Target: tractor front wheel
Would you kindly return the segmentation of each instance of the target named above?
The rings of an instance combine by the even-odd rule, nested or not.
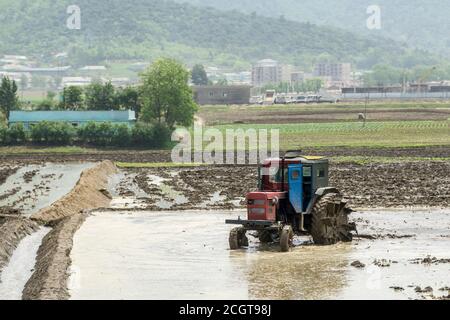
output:
[[[350,231],[354,229],[353,225],[349,223],[348,216],[351,211],[350,209],[346,208],[346,204],[342,199],[342,195],[335,193],[331,193],[320,198],[314,206],[312,212],[311,234],[316,245],[330,245],[335,244],[341,241],[347,242],[352,241],[352,235]]]
[[[293,230],[291,226],[284,226],[281,232],[280,238],[280,242],[281,252],[288,252],[292,244],[293,238],[293,234],[294,236]]]
[[[248,239],[246,235],[246,231],[245,228],[241,227],[237,227],[233,229],[232,229],[230,233],[229,240],[229,245],[231,250],[237,250],[241,248],[242,247],[248,246]]]

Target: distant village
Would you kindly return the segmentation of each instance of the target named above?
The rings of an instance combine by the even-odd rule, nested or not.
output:
[[[346,62],[334,63],[318,63],[314,65],[311,72],[307,72],[298,67],[280,62],[272,59],[263,59],[253,64],[251,69],[238,72],[214,66],[204,66],[210,84],[206,86],[193,86],[194,95],[196,100],[199,104],[257,104],[319,102],[331,102],[348,99],[382,99],[435,98],[450,98],[450,82],[434,82],[410,83],[400,86],[364,87],[363,71],[355,71],[351,63]],[[72,86],[81,87],[87,86],[95,82],[109,82],[116,87],[136,86],[139,82],[138,74],[151,64],[147,62],[135,62],[127,64],[125,72],[116,71],[113,77],[109,65],[87,65],[79,67],[73,67],[62,62],[68,56],[64,53],[59,53],[52,57],[52,62],[43,67],[43,63],[22,55],[4,55],[0,60],[0,77],[8,77],[16,82],[22,94],[22,98],[26,100],[25,92],[44,97],[47,91],[61,92],[63,88]],[[313,90],[302,89],[301,84],[309,81],[317,81],[321,84]]]

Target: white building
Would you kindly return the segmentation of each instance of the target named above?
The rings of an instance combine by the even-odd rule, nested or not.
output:
[[[63,77],[62,80],[61,84],[62,88],[71,86],[75,86],[80,87],[90,85],[92,82],[92,78],[90,77]]]

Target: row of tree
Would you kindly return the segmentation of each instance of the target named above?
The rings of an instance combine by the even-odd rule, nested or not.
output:
[[[105,83],[97,82],[83,88],[75,86],[70,86],[63,89],[60,101],[55,101],[56,94],[52,92],[48,92],[47,97],[33,109],[41,111],[54,110],[123,110],[130,109],[139,113],[142,107],[140,96],[140,87],[129,87],[116,89],[110,82]]]
[[[172,131],[177,125],[186,126],[191,126],[198,107],[193,99],[193,94],[189,84],[190,73],[183,65],[172,59],[160,59],[151,65],[141,76],[141,85],[137,87],[129,87],[122,89],[115,89],[110,82],[106,83],[95,83],[84,89],[79,87],[68,87],[63,90],[60,103],[55,102],[55,94],[49,93],[46,99],[37,106],[36,110],[110,110],[131,109],[137,112],[139,120],[146,123],[155,123],[165,126]],[[17,86],[15,82],[7,78],[3,78],[0,88],[0,107],[7,121],[11,110],[20,109],[19,100],[17,94]]]

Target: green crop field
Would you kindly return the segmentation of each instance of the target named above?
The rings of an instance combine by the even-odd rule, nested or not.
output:
[[[279,130],[280,136],[280,148],[286,150],[286,149],[306,147],[327,147],[334,146],[357,147],[406,147],[436,145],[450,145],[450,121],[401,121],[399,122],[368,122],[364,127],[362,123],[316,123],[294,124],[264,125],[248,125],[244,124],[222,125],[209,127],[219,129],[223,134],[228,129],[236,130],[241,128],[245,131],[251,129],[257,130],[262,129],[272,130],[273,129]]]

